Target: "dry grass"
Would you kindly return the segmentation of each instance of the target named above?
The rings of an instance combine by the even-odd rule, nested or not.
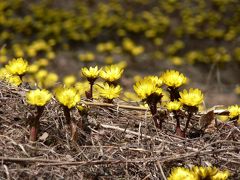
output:
[[[164,130],[160,131],[155,128],[150,116],[144,111],[125,109],[117,109],[113,107],[109,107],[91,106],[88,118],[90,123],[89,127],[89,131],[79,132],[79,142],[71,142],[67,127],[63,124],[65,120],[60,107],[54,99],[47,106],[41,119],[40,135],[38,143],[33,144],[28,141],[28,133],[27,118],[34,112],[34,108],[27,105],[24,99],[25,89],[21,88],[12,88],[3,83],[0,83],[0,157],[1,161],[0,176],[3,179],[36,179],[40,178],[45,179],[165,179],[170,172],[170,169],[175,166],[212,165],[219,167],[221,169],[229,169],[233,175],[232,179],[239,179],[240,167],[240,129],[230,124],[222,124],[216,129],[207,133],[202,137],[191,139],[185,139],[177,137],[173,134],[174,128],[174,122],[169,115],[164,124]],[[81,120],[77,111],[73,110],[72,113],[77,122]],[[195,120],[199,118],[196,115]]]

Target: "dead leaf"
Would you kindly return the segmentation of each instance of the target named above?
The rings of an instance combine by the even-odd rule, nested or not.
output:
[[[199,122],[200,129],[205,130],[215,119],[215,117],[214,110],[213,110],[209,111],[209,112],[205,114],[200,117]]]
[[[39,138],[39,140],[44,141],[46,141],[47,137],[48,139],[49,134],[46,132],[44,132]]]

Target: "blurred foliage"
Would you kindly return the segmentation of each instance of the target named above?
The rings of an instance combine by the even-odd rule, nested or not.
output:
[[[106,61],[112,63],[111,54],[116,52],[126,54],[132,59],[145,51],[154,53],[154,59],[170,59],[173,64],[178,65],[197,62],[206,63],[215,63],[228,62],[233,59],[240,61],[239,49],[240,19],[240,5],[238,0],[204,0],[200,1],[192,0],[185,0],[181,1],[173,0],[168,0],[164,1],[158,0],[133,0],[129,1],[113,0],[99,1],[95,0],[85,1],[63,1],[49,0],[37,1],[9,0],[0,2],[0,45],[7,47],[8,56],[29,58],[42,57],[49,59],[55,59],[55,49],[68,49],[72,47],[83,47],[87,44],[97,44],[96,48],[98,53],[104,53],[108,56]],[[84,52],[84,55],[78,55],[81,61],[92,61],[96,58],[92,52]],[[0,62],[4,63],[7,61],[5,49],[1,50]]]

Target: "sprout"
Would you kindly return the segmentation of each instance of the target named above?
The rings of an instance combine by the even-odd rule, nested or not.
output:
[[[80,100],[80,96],[78,92],[75,88],[70,88],[64,87],[66,88],[60,87],[55,90],[55,95],[58,101],[59,101],[63,108],[64,114],[66,119],[66,123],[69,127],[70,125],[71,133],[71,139],[75,141],[77,140],[77,126],[74,120],[71,118],[70,113],[71,108],[75,107],[76,105]]]
[[[159,87],[159,84],[156,78],[150,77],[145,77],[145,78],[137,82],[136,83],[133,88],[138,96],[142,101],[145,101],[148,105],[150,109],[156,127],[157,127],[160,129],[162,129],[162,123],[163,119],[160,118],[157,112],[157,103],[161,101],[162,95],[163,90]]]
[[[30,121],[30,138],[29,136],[30,141],[34,141],[33,142],[37,140],[37,137],[39,129],[40,124],[39,120],[43,112],[44,108],[44,107],[50,100],[52,96],[49,91],[45,90],[35,89],[37,90],[32,90],[28,92],[27,91],[26,97],[26,101],[31,105],[33,105],[37,107],[37,114],[36,116],[31,118]]]
[[[203,101],[203,96],[202,92],[198,89],[189,88],[191,89],[189,91],[185,90],[182,91],[184,92],[180,92],[180,96],[179,101],[183,104],[186,109],[188,113],[188,117],[184,131],[185,134],[187,129],[189,125],[189,124],[192,114],[198,111],[198,107]]]
[[[91,129],[88,127],[90,123],[89,124],[88,117],[89,107],[88,107],[84,104],[79,105],[77,106],[78,112],[81,117],[80,122],[81,120],[80,125],[82,130],[84,130],[84,132],[91,132]]]
[[[179,116],[180,108],[182,107],[182,103],[176,100],[172,101],[171,101],[166,104],[167,110],[170,110],[168,111],[173,112],[174,116],[174,117],[176,120],[177,121],[176,126],[175,133],[179,136],[184,137],[185,135],[181,129],[180,124]]]

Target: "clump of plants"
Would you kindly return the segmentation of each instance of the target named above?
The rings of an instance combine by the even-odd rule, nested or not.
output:
[[[26,93],[26,99],[27,103],[33,106],[35,106],[37,110],[36,115],[34,115],[29,118],[30,130],[29,140],[33,142],[37,140],[39,130],[40,126],[40,119],[43,113],[44,109],[44,108],[48,102],[49,102],[52,97],[51,93],[47,90],[43,89],[37,89],[35,90],[31,90]]]
[[[66,121],[66,125],[70,128],[71,135],[71,139],[74,141],[78,140],[77,139],[77,125],[75,121],[71,116],[71,109],[73,109],[80,101],[80,96],[78,92],[75,88],[69,87],[60,87],[55,90],[55,94],[56,98],[61,105],[62,108],[65,116]]]

